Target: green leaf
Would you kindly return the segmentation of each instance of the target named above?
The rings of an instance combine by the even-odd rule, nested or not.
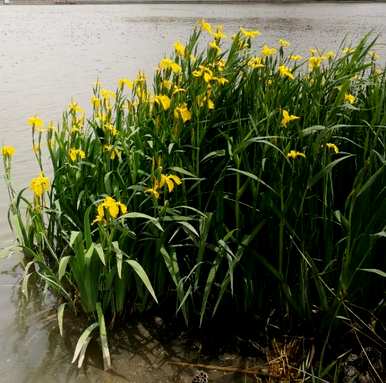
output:
[[[383,271],[378,269],[361,269],[359,270],[363,271],[376,274],[382,277],[386,278],[386,272]]]
[[[386,168],[386,166],[382,166],[372,175],[362,187],[358,193],[357,196],[358,197],[362,194],[374,183],[377,178]]]
[[[105,265],[106,267],[106,261],[104,251],[102,245],[98,243],[99,244],[94,244],[94,247],[96,252],[100,259],[104,266]]]
[[[68,263],[71,258],[71,256],[65,256],[60,259],[58,271],[58,278],[60,282],[61,280],[65,274]]]
[[[182,226],[184,226],[187,230],[193,234],[195,235],[193,236],[199,237],[199,235],[196,229],[188,222],[182,221],[177,222]]]
[[[61,336],[63,336],[63,322],[64,310],[67,303],[63,303],[58,307],[57,311],[57,315],[59,330]]]
[[[155,218],[146,214],[138,212],[130,212],[128,213],[123,215],[118,219],[123,219],[127,218],[131,219],[142,218],[147,220],[156,226],[159,230],[163,232],[164,231],[158,220],[158,219]]]
[[[123,254],[122,250],[121,250],[117,241],[113,241],[112,244],[116,255],[117,261],[117,268],[118,276],[121,280],[122,276],[122,270]]]
[[[101,341],[103,358],[104,366],[104,370],[107,370],[111,368],[111,361],[107,335],[104,316],[102,308],[100,303],[98,301],[96,304],[96,308],[98,319],[100,335],[100,339]]]
[[[79,231],[72,231],[70,235],[70,239],[69,243],[70,247],[72,247],[73,248],[76,241],[81,238],[81,232]]]
[[[213,158],[220,157],[224,157],[226,152],[225,151],[224,149],[220,150],[213,151],[209,153],[205,156],[202,158],[200,162],[204,163],[206,161]]]
[[[152,296],[154,300],[158,303],[156,296],[150,281],[145,271],[142,267],[137,261],[133,260],[128,260],[124,261],[127,262],[133,269],[142,281],[149,292]]]
[[[72,361],[73,364],[76,361],[80,354],[83,347],[88,344],[89,340],[87,342],[87,340],[93,331],[93,330],[99,326],[98,322],[94,322],[94,323],[87,327],[80,336],[76,345]]]
[[[33,272],[29,273],[30,266],[31,267],[33,266],[35,262],[33,261],[29,261],[31,262],[28,262],[25,268],[24,275],[22,283],[21,290],[24,296],[28,299],[28,283],[29,279]]]
[[[32,273],[29,273],[24,275],[22,283],[22,292],[26,299],[30,298],[29,297],[28,290],[28,283],[30,276],[31,278]]]
[[[214,261],[210,270],[208,274],[207,279],[204,290],[204,294],[201,307],[200,316],[200,327],[201,327],[206,310],[206,307],[211,290],[214,283],[215,277],[218,269],[221,262],[222,254],[222,252],[219,252]]]
[[[190,172],[180,167],[170,167],[169,169],[176,172],[180,173],[184,175],[186,175],[193,178],[197,178],[197,176]]]
[[[260,183],[266,187],[277,195],[278,193],[269,185],[254,174],[247,171],[245,171],[230,167],[230,168],[227,169],[230,170],[236,173],[241,174],[256,181]]]
[[[88,345],[92,338],[91,336],[88,336],[83,343],[79,356],[78,363],[77,365],[79,369],[82,367],[84,361],[85,355]]]
[[[343,156],[333,161],[326,166],[311,179],[308,184],[307,187],[309,189],[317,183],[321,178],[325,176],[332,171],[333,167],[334,167],[341,162],[349,158],[354,157],[352,156],[354,155],[350,154],[349,155]]]
[[[305,136],[316,133],[322,130],[325,130],[326,128],[325,126],[319,125],[315,125],[301,130],[300,134],[303,136]]]
[[[85,241],[85,245],[87,248],[91,246],[92,241],[91,232],[90,218],[89,217],[91,209],[93,206],[92,205],[88,207],[84,215],[84,226],[83,233]]]

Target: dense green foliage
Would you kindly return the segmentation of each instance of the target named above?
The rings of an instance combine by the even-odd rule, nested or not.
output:
[[[30,257],[23,286],[26,292],[29,275],[35,271],[66,304],[66,309],[81,310],[95,322],[82,335],[75,354],[82,360],[92,331],[99,326],[106,365],[109,361],[105,323],[173,300],[178,314],[190,325],[202,325],[226,309],[241,315],[277,316],[285,323],[317,323],[325,335],[332,329],[345,304],[352,303],[372,310],[384,296],[386,189],[386,72],[376,68],[375,54],[369,51],[374,43],[365,38],[355,47],[336,53],[312,50],[310,57],[305,59],[288,54],[287,41],[282,41],[276,51],[265,45],[258,58],[252,45],[257,33],[241,30],[222,53],[223,30],[213,31],[208,24],[202,22],[202,30],[195,30],[185,47],[177,42],[172,58],[162,60],[150,86],[142,73],[133,82],[122,78],[115,93],[95,85],[92,101],[93,113],[85,122],[84,113],[76,103],[71,103],[60,126],[43,128],[39,118],[31,117],[36,157],[41,167],[40,145],[46,139],[53,170],[49,181],[44,172],[30,184],[35,196],[30,200],[24,190],[17,195],[10,186],[12,201],[10,211],[11,222],[26,255]],[[214,39],[203,52],[198,49],[200,34],[208,32]],[[64,305],[58,309],[61,330]],[[8,179],[10,175],[9,156],[5,155]]]

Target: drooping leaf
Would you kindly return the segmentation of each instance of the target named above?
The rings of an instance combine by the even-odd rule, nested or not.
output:
[[[149,292],[152,296],[154,300],[158,303],[154,290],[148,277],[145,271],[142,267],[137,261],[133,260],[127,260],[124,262],[126,262],[131,266],[138,276],[142,281]]]

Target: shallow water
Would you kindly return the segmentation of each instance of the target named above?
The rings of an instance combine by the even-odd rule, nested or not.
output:
[[[297,4],[275,5],[260,4],[226,5],[127,5],[39,6],[0,6],[0,144],[11,144],[17,148],[13,166],[14,180],[18,186],[25,186],[37,171],[31,150],[30,131],[25,120],[35,112],[46,120],[59,120],[62,111],[72,97],[84,105],[88,104],[92,86],[98,77],[105,87],[114,87],[119,77],[133,77],[140,68],[150,74],[161,57],[169,52],[173,42],[178,39],[185,40],[197,19],[203,17],[214,23],[223,23],[229,34],[237,30],[240,25],[261,30],[263,34],[257,42],[273,43],[279,38],[288,38],[296,52],[305,53],[311,47],[336,49],[341,40],[346,36],[348,41],[355,40],[370,30],[380,34],[377,50],[386,57],[386,4]],[[79,371],[70,364],[72,351],[76,342],[77,325],[72,322],[64,340],[59,336],[54,312],[51,308],[52,302],[41,302],[39,297],[26,306],[16,285],[21,276],[20,257],[15,253],[0,264],[0,382],[156,382],[189,381],[190,369],[179,376],[177,369],[169,367],[164,361],[174,354],[147,334],[143,326],[135,327],[114,344],[113,359],[115,373],[106,373],[100,370],[101,362],[98,353],[91,353],[87,368]],[[0,248],[8,245],[12,239],[6,219],[8,199],[3,183],[0,185]],[[227,377],[220,380],[236,382],[235,378]]]

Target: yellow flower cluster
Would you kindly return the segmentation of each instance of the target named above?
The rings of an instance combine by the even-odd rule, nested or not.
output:
[[[41,173],[38,177],[32,179],[30,183],[30,187],[36,197],[41,197],[44,193],[44,192],[49,190],[50,183],[48,178],[43,175],[45,174]]]
[[[93,224],[98,223],[106,223],[108,218],[116,219],[120,214],[126,214],[127,210],[127,206],[124,204],[115,200],[113,197],[107,196],[97,207],[97,213],[96,217],[93,222]]]

